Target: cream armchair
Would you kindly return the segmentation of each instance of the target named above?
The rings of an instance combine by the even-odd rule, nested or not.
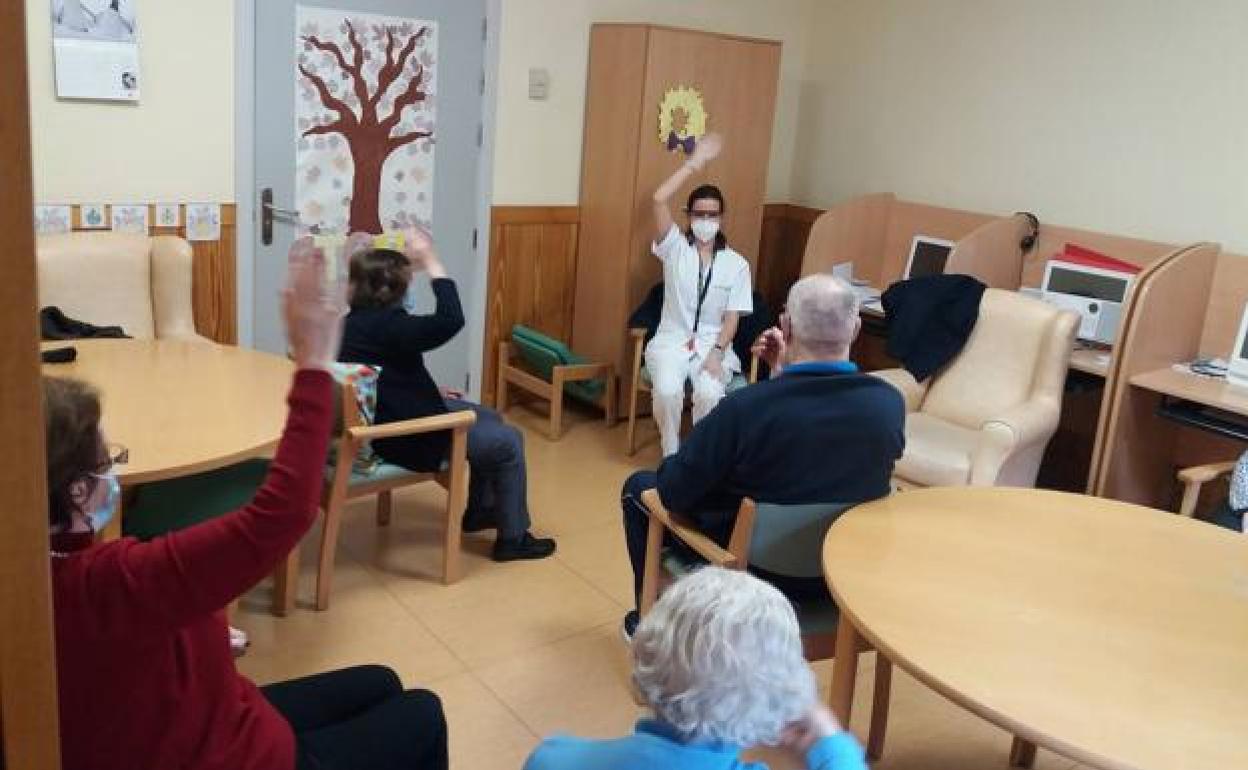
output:
[[[188,242],[176,236],[147,236],[109,232],[81,232],[42,236],[37,239],[38,294],[40,307],[57,306],[69,317],[98,325],[118,325],[131,337],[208,341],[195,330],[192,305],[192,251]]]
[[[1033,486],[1048,442],[1059,424],[1064,383],[1077,321],[1076,315],[1014,292],[988,289],[982,299],[977,323],[960,355],[922,384],[903,369],[887,370],[873,373],[899,390],[906,402],[906,449],[894,472],[900,486]]]

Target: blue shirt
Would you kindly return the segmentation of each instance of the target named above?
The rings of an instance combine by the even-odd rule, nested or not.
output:
[[[825,374],[850,374],[860,371],[854,362],[846,360],[847,361],[814,361],[792,364],[782,367],[781,375],[804,373]]]
[[[760,763],[744,763],[738,758],[741,748],[721,742],[684,743],[670,726],[652,718],[638,721],[634,735],[617,739],[593,740],[558,735],[543,741],[528,758],[523,770],[635,770],[639,768],[658,770],[767,770],[767,766]],[[817,741],[807,753],[806,766],[809,770],[867,770],[863,750],[851,734],[844,731]]]

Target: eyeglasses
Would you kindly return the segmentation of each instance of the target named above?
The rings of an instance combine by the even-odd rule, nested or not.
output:
[[[106,458],[100,472],[106,472],[114,466],[127,464],[129,460],[129,449],[123,445],[116,443],[109,443],[105,445],[106,451]]]
[[[700,219],[704,220],[713,219],[717,219],[721,216],[721,212],[715,211],[687,210],[688,216],[693,219]]]

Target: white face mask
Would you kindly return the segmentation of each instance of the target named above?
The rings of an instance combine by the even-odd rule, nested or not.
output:
[[[695,219],[690,226],[695,238],[700,242],[705,243],[712,241],[719,232],[720,228],[720,221],[713,219]]]

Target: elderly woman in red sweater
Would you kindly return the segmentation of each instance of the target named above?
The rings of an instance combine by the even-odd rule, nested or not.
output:
[[[118,507],[119,486],[111,470],[115,458],[100,430],[99,396],[81,381],[45,380],[48,485],[62,748],[66,769],[336,770],[340,768],[446,768],[446,728],[440,705],[433,693],[405,690],[391,670],[378,666],[360,667],[259,688],[235,671],[223,608],[271,572],[316,518],[332,418],[331,365],[337,352],[345,308],[345,285],[307,238],[292,247],[288,286],[282,299],[290,349],[297,368],[288,398],[289,414],[283,435],[265,481],[250,504],[223,517],[143,543],[128,538],[98,545],[92,541]]]

